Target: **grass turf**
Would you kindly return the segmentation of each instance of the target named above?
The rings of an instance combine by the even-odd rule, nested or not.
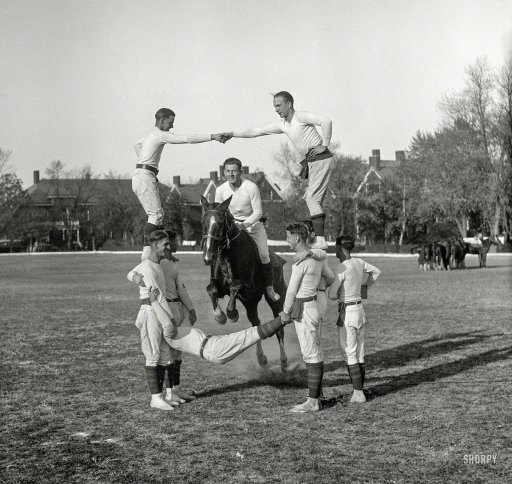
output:
[[[270,373],[259,369],[253,348],[225,366],[218,366],[192,356],[185,356],[182,371],[183,386],[197,390],[202,397],[169,413],[150,411],[138,333],[133,323],[138,309],[136,288],[124,276],[139,261],[136,255],[49,255],[0,256],[2,367],[1,380],[3,420],[1,446],[3,483],[53,482],[215,483],[464,482],[507,482],[512,464],[510,449],[512,342],[512,257],[488,257],[489,269],[478,269],[476,258],[468,257],[468,271],[420,272],[414,259],[368,258],[384,272],[367,300],[367,386],[374,396],[366,405],[348,405],[345,400],[314,415],[289,414],[290,407],[304,400],[307,392],[305,374],[293,328],[286,329],[286,346],[290,364],[297,367],[286,376],[280,374],[277,341],[273,338],[262,345],[273,367]],[[242,309],[240,323],[220,326],[213,322],[210,303],[205,291],[209,273],[197,255],[181,255],[180,267],[198,311],[198,326],[209,333],[225,333],[249,327]],[[345,367],[340,361],[335,324],[335,306],[331,306],[322,336],[325,358],[324,391],[328,397],[351,391]],[[497,460],[483,464],[475,455],[493,455]],[[272,318],[270,312],[262,303],[260,314],[262,321]]]

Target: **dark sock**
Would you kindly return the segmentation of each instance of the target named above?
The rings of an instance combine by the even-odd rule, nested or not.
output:
[[[325,234],[325,221],[326,217],[325,213],[321,213],[323,214],[319,214],[311,216],[311,220],[313,224],[316,236],[324,236]]]
[[[262,264],[262,266],[263,278],[265,287],[273,286],[273,268],[271,262],[270,262],[266,264]]]
[[[157,373],[157,367],[145,366],[145,372],[148,385],[151,394],[158,394],[162,392],[159,389],[159,383]]]
[[[156,370],[158,381],[159,388],[159,392],[162,392],[164,384],[165,375],[167,368],[167,366],[157,365]]]
[[[171,365],[174,367],[173,372],[172,386],[179,386],[180,384],[180,374],[182,361],[180,360],[174,360],[173,364]]]
[[[172,364],[167,367],[167,372],[169,384],[169,388],[172,388],[173,386],[174,374],[174,364]]]
[[[279,316],[271,321],[257,327],[257,331],[259,335],[262,340],[267,338],[275,334],[283,325]]]
[[[363,362],[364,363],[359,363],[360,373],[361,371],[361,377],[362,385],[364,388],[365,380],[365,363]]]
[[[356,390],[363,390],[362,381],[362,377],[360,368],[358,363],[352,365],[348,365],[348,369],[349,375],[351,379],[353,387]]]
[[[306,363],[308,381],[309,397],[312,398],[319,398],[321,392],[324,368],[324,362],[318,363]]]

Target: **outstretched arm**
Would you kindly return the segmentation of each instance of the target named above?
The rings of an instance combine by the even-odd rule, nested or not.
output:
[[[240,138],[251,138],[268,135],[275,134],[279,134],[283,133],[279,123],[272,123],[263,128],[250,128],[245,130],[239,131],[234,131],[230,133],[233,137]]]

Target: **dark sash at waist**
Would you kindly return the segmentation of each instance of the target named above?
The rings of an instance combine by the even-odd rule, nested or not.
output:
[[[136,168],[139,168],[148,170],[152,172],[156,175],[159,173],[159,170],[152,166],[145,164],[138,164],[137,163]]]
[[[312,301],[317,300],[317,296],[315,294],[314,296],[303,298],[295,298],[295,300],[292,307],[290,315],[292,320],[300,321],[302,318],[304,307],[304,303]]]
[[[331,152],[327,148],[324,152],[317,154],[312,154],[310,149],[306,155],[306,157],[300,162],[301,168],[300,177],[304,179],[309,179],[309,167],[308,163],[329,158],[333,156]]]
[[[140,299],[140,304],[143,305],[151,305],[151,302],[149,298],[142,298],[144,299]],[[173,303],[182,301],[178,298],[173,298],[171,299],[166,299],[167,302],[171,302]]]
[[[203,354],[205,347],[207,343],[211,337],[211,335],[208,335],[203,341],[201,347],[200,353],[200,357],[204,359],[204,355]]]

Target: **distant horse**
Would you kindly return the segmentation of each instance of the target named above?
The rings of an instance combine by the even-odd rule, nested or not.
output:
[[[487,268],[486,264],[487,254],[489,251],[491,245],[495,245],[500,246],[501,244],[500,240],[495,236],[489,237],[479,237],[482,244],[481,246],[473,246],[472,244],[465,242],[466,248],[467,253],[474,254],[478,255],[479,263],[479,268]]]
[[[434,246],[435,266],[437,270],[450,270],[450,245],[449,241],[441,241],[435,243]]]
[[[236,308],[236,299],[240,300],[246,309],[248,319],[253,326],[259,326],[260,322],[258,315],[257,307],[263,295],[276,318],[282,310],[286,291],[282,270],[282,266],[274,268],[274,290],[282,297],[277,302],[269,299],[266,293],[261,265],[258,254],[257,248],[247,232],[238,228],[232,215],[228,210],[231,197],[221,203],[210,203],[201,195],[201,201],[204,211],[202,222],[203,228],[203,261],[211,267],[211,276],[210,283],[207,287],[208,294],[212,301],[216,321],[220,324],[225,324],[228,317],[231,322],[237,322],[239,314]],[[287,358],[284,347],[284,331],[282,327],[276,334],[279,343],[281,367],[283,371],[287,369]],[[261,367],[268,367],[268,360],[264,354],[260,341],[256,346],[256,351],[258,362]],[[225,314],[220,306],[218,300],[229,294],[229,300]]]
[[[450,265],[452,269],[465,269],[465,257],[467,252],[467,248],[465,242],[460,238],[455,237],[450,240]]]

